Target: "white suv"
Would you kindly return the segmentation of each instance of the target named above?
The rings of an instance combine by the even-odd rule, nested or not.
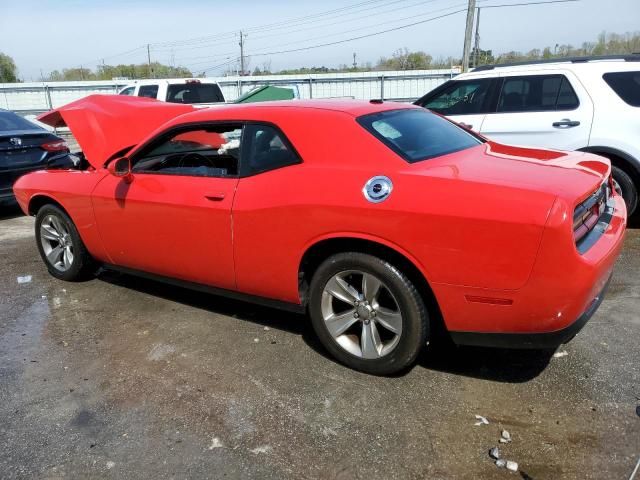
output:
[[[137,81],[133,84],[125,86],[119,93],[121,95],[127,95],[153,98],[162,101],[173,103],[193,104],[198,105],[205,106],[217,104],[226,102],[219,85],[215,82],[197,79],[157,79],[155,80],[141,80]]]
[[[483,66],[457,76],[419,99],[415,103],[445,116],[500,143],[592,152],[610,158],[613,168],[613,176],[627,204],[629,215],[637,208],[640,183],[640,55],[611,57],[586,57],[516,64]]]

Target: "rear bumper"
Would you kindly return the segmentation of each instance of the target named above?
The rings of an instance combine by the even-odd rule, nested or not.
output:
[[[564,328],[552,332],[536,333],[489,333],[467,332],[450,332],[452,340],[459,345],[487,347],[522,349],[550,349],[569,342],[586,324],[600,306],[610,283],[611,276],[605,286],[593,300],[587,309],[571,324]]]

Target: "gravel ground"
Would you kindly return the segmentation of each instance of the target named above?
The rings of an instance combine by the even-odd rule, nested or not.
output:
[[[329,359],[318,344],[305,317],[180,289],[109,272],[84,283],[64,283],[49,276],[38,255],[33,237],[33,219],[20,216],[16,209],[0,211],[0,476],[4,478],[85,478],[462,479],[628,479],[640,455],[640,418],[635,410],[640,404],[640,230],[630,230],[607,297],[594,317],[574,340],[558,350],[566,355],[452,347],[425,352],[416,367],[400,377],[378,378],[348,370]],[[503,457],[519,463],[519,473],[496,468],[487,451],[498,445]],[[509,430],[513,441],[504,445],[498,442],[502,429]],[[475,426],[476,414],[487,417],[489,424]]]

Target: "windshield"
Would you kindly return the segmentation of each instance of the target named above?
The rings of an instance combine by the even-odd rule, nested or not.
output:
[[[467,149],[482,143],[482,141],[449,121],[423,109],[401,109],[366,115],[358,118],[357,121],[366,129],[409,163],[412,163]]]
[[[186,83],[184,84],[173,84],[168,86],[167,97],[167,102],[176,103],[194,104],[201,103],[213,103],[224,102],[224,98],[218,84],[200,83]]]
[[[39,131],[43,130],[43,129],[31,122],[11,112],[5,111],[0,111],[0,132],[5,131],[30,130],[35,130]]]

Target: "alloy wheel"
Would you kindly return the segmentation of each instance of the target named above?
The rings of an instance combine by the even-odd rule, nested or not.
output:
[[[56,215],[47,215],[40,224],[40,241],[47,261],[57,270],[61,272],[66,272],[72,266],[74,259],[74,248],[72,238],[68,229],[64,223]]]
[[[337,273],[329,279],[323,290],[321,304],[321,313],[328,331],[338,345],[351,354],[364,359],[375,359],[385,356],[396,347],[402,334],[403,320],[398,302],[389,289],[380,279],[373,274],[357,270],[349,270]]]

